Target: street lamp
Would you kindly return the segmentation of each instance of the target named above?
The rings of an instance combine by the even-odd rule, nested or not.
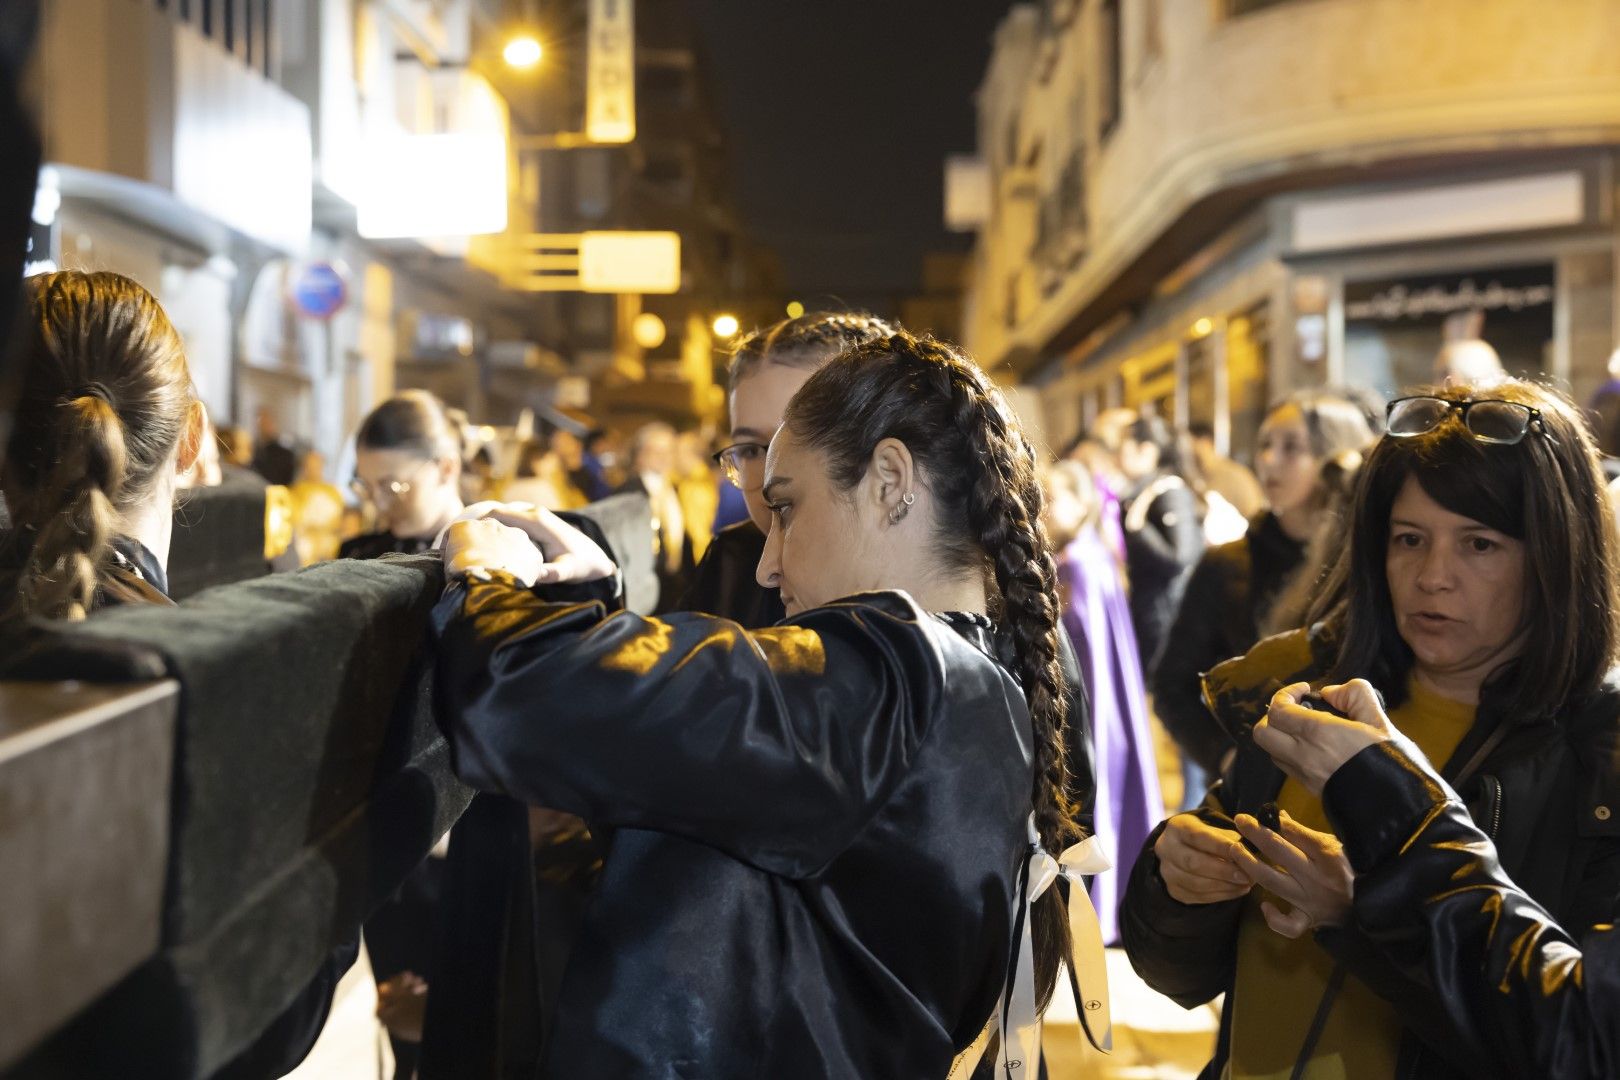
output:
[[[740,327],[739,321],[735,316],[728,313],[719,315],[714,320],[712,324],[712,330],[717,337],[724,339],[729,339],[737,333]]]
[[[510,67],[520,70],[525,70],[533,67],[539,63],[543,54],[542,44],[531,34],[520,34],[511,38],[503,48],[503,58]]]

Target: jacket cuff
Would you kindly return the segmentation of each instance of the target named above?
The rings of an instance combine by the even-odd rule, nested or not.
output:
[[[1401,850],[1420,825],[1453,795],[1417,748],[1404,739],[1377,742],[1354,755],[1329,778],[1323,789],[1323,806],[1354,870],[1361,875]]]

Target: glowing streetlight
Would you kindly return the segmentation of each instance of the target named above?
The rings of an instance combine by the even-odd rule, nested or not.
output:
[[[638,346],[645,350],[657,349],[666,338],[666,325],[659,316],[651,312],[643,312],[635,317],[632,323],[632,336]]]
[[[507,42],[503,50],[503,58],[510,67],[521,70],[532,68],[540,62],[543,52],[542,44],[532,35],[523,34],[514,37]]]
[[[715,318],[712,324],[712,329],[715,335],[722,339],[728,339],[734,336],[740,328],[739,320],[732,314],[721,314]]]
[[[805,312],[805,306],[800,302],[795,300],[788,303],[786,307],[786,313],[789,318],[797,319],[803,316]]]
[[[1195,336],[1200,337],[1208,336],[1212,332],[1214,324],[1211,319],[1205,317],[1197,320],[1194,324],[1192,329]]]

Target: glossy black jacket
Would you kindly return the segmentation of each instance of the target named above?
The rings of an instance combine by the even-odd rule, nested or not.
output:
[[[1503,868],[1560,923],[1578,934],[1615,919],[1620,898],[1620,815],[1610,811],[1620,807],[1620,688],[1610,685],[1549,721],[1530,722],[1482,704],[1475,725],[1453,754],[1454,764],[1470,760],[1499,723],[1512,726],[1462,788],[1470,814],[1496,843]],[[1148,984],[1189,1009],[1230,990],[1234,979],[1237,931],[1245,900],[1186,906],[1168,895],[1153,848],[1160,830],[1154,831],[1135,867],[1121,909],[1121,937],[1134,967]],[[1197,813],[1210,824],[1225,828],[1237,813],[1254,813],[1279,792],[1285,777],[1253,743],[1251,732],[1276,689],[1297,681],[1318,681],[1332,659],[1332,645],[1319,635],[1298,631],[1263,640],[1247,656],[1216,667],[1205,683],[1214,714],[1226,725],[1238,748],[1234,759]],[[1501,1076],[1501,1066],[1468,1028],[1459,1026],[1445,999],[1455,988],[1432,984],[1395,965],[1357,926],[1318,931],[1315,939],[1355,976],[1396,1007],[1406,1024],[1397,1077]],[[1217,1052],[1205,1076],[1218,1076],[1226,1058],[1228,1027],[1224,1016]],[[1354,795],[1376,805],[1377,792]],[[1308,651],[1308,663],[1292,662]]]
[[[1448,1023],[1493,1062],[1493,1075],[1541,1080],[1582,1080],[1620,1076],[1620,936],[1610,924],[1589,929],[1578,946],[1547,910],[1518,887],[1503,870],[1495,848],[1461,802],[1415,748],[1391,742],[1367,748],[1334,773],[1324,790],[1324,804],[1357,874],[1352,916],[1359,931],[1392,966],[1416,983],[1431,987]]]
[[[435,612],[443,715],[459,774],[478,787],[568,811],[615,831],[565,977],[557,1027],[546,1053],[547,1075],[635,1077],[939,1077],[989,1017],[1006,972],[1033,775],[1030,723],[1021,690],[993,655],[987,621],[927,615],[903,594],[875,593],[802,614],[797,625],[750,632],[715,617],[681,613],[658,620],[605,612],[600,604],[552,604],[500,580],[451,589]]]

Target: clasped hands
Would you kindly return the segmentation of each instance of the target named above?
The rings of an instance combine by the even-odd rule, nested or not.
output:
[[[1209,904],[1241,898],[1258,885],[1289,906],[1288,912],[1269,899],[1261,903],[1262,914],[1273,931],[1294,939],[1316,927],[1339,925],[1349,912],[1354,875],[1336,837],[1305,827],[1285,813],[1279,814],[1280,831],[1271,831],[1249,814],[1238,814],[1229,828],[1212,825],[1193,812],[1171,817],[1155,845],[1162,878],[1172,898],[1187,904]],[[1371,744],[1389,739],[1393,730],[1372,687],[1362,679],[1322,689],[1322,698],[1349,719],[1303,707],[1299,702],[1312,688],[1301,682],[1278,690],[1253,733],[1254,740],[1286,772],[1318,797],[1328,777],[1352,756]]]
[[[588,582],[611,576],[617,570],[613,562],[597,544],[548,509],[524,503],[481,502],[470,506],[449,525],[440,541],[447,577],[486,580],[495,572],[507,573],[524,585]]]

